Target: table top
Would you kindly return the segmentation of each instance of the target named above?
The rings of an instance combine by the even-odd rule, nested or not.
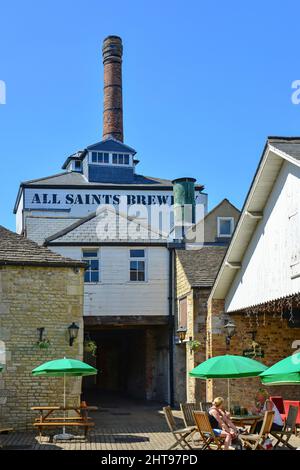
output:
[[[229,418],[232,420],[240,421],[253,420],[258,420],[263,419],[263,416],[261,415],[234,415]]]
[[[72,410],[85,410],[94,411],[98,410],[98,407],[96,406],[82,406],[78,405],[80,406],[69,406],[65,407],[61,406],[37,406],[31,407],[31,410],[43,411],[47,411],[54,410],[52,411],[59,410],[65,411]]]

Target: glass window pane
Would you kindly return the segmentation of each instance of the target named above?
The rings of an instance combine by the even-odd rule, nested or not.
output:
[[[117,164],[117,154],[113,154],[112,160],[113,164]]]
[[[141,249],[132,249],[134,250],[130,250],[130,257],[135,257],[144,258],[145,256],[145,250]]]
[[[130,264],[130,270],[133,271],[138,269],[138,262],[136,261],[131,261]]]
[[[93,163],[97,163],[97,152],[92,152],[92,161]]]
[[[130,281],[137,281],[137,272],[135,271],[130,271]]]
[[[138,261],[138,270],[140,271],[144,271],[145,264],[144,261]]]
[[[99,282],[99,275],[98,271],[92,271],[91,274],[91,282]]]
[[[98,257],[98,251],[83,251],[83,257],[89,258],[94,257]]]
[[[104,153],[104,160],[103,158],[104,163],[109,163],[109,154],[108,153]]]
[[[231,220],[220,220],[220,235],[231,235]]]
[[[90,282],[90,271],[85,271],[84,278],[84,282]]]
[[[124,155],[124,164],[128,165],[129,163],[129,155]]]
[[[118,162],[119,164],[123,164],[123,154],[119,154],[118,157]]]
[[[90,262],[90,266],[91,270],[97,271],[98,269],[99,271],[99,261],[97,260],[91,260]]]
[[[143,272],[138,272],[138,281],[144,281],[145,279],[145,273]]]

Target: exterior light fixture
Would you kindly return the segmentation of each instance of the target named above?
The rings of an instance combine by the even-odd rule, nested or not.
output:
[[[229,319],[231,320],[226,320],[226,322],[224,326],[224,328],[226,335],[226,345],[229,346],[230,344],[231,339],[234,335],[236,331],[236,326],[233,320]]]
[[[73,322],[68,328],[69,338],[69,345],[72,346],[74,342],[74,340],[78,337],[79,327],[78,325]]]
[[[41,328],[37,328],[38,337],[38,341],[41,342],[44,340],[44,336],[45,328],[43,327],[39,327]]]
[[[179,338],[181,344],[185,339],[187,330],[186,327],[180,326],[179,327],[177,331],[177,334]]]

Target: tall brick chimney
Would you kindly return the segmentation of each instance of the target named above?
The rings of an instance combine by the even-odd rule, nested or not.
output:
[[[112,137],[122,142],[123,142],[123,116],[122,93],[122,58],[123,48],[121,38],[117,36],[109,36],[104,39],[102,48],[104,71],[104,97],[103,120],[103,140]]]

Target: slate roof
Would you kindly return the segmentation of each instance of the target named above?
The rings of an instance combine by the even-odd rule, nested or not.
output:
[[[176,250],[176,253],[183,268],[185,274],[191,287],[211,287],[213,284],[227,249],[227,247],[214,245],[210,246],[204,246],[198,250]]]
[[[94,182],[89,182],[82,173],[76,172],[63,172],[51,176],[23,182],[21,186],[39,186],[43,185],[48,186],[87,186],[85,187],[94,186],[100,187],[104,186],[106,187],[115,186],[117,183],[106,182],[102,182],[98,183]],[[173,187],[171,180],[163,179],[154,177],[146,176],[135,174],[134,178],[132,183],[127,183],[123,184],[123,186],[137,187],[146,185],[158,187],[159,186]],[[117,186],[121,188],[123,183],[118,183]]]
[[[87,265],[81,261],[67,258],[53,252],[47,248],[39,245],[36,243],[1,226],[0,227],[0,265],[17,265],[60,267],[84,267]]]
[[[125,152],[130,153],[135,155],[136,154],[136,150],[135,150],[131,147],[130,147],[119,141],[116,139],[110,138],[96,143],[87,147],[87,150],[111,151],[121,152]]]
[[[299,159],[300,159],[300,138],[298,137],[268,137],[268,142],[271,146],[276,148],[277,150],[281,151],[294,158]]]
[[[136,244],[143,243],[159,243],[167,244],[167,236],[157,230],[153,229],[142,220],[133,218],[108,207],[104,207],[99,210],[90,214],[45,239],[44,245],[63,245],[67,244],[74,245],[74,244],[87,245],[93,244],[95,246],[106,243],[132,243]],[[127,223],[119,220],[126,219]]]

